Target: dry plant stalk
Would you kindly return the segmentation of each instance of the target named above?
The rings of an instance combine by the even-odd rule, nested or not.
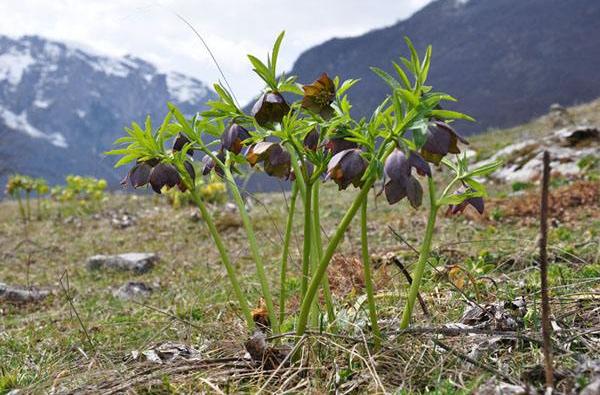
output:
[[[548,211],[550,167],[550,160],[549,153],[545,151],[543,157],[543,172],[541,198],[540,227],[540,265],[541,287],[542,326],[543,346],[545,365],[546,391],[551,393],[553,386],[553,364],[551,338],[550,311],[547,274],[548,270],[547,248],[548,218]]]

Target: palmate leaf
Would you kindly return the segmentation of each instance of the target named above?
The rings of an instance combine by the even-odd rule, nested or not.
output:
[[[138,155],[134,154],[130,154],[123,156],[115,165],[114,167],[117,168],[129,163],[137,159],[138,159]]]
[[[348,79],[343,82],[337,89],[336,93],[338,97],[342,97],[345,93],[357,83],[361,80],[359,79]],[[337,76],[336,79],[338,79],[339,80]]]
[[[415,71],[415,74],[421,69],[420,60],[417,52],[412,42],[408,36],[405,36],[404,39],[406,43],[409,48],[411,55],[411,62],[413,66],[413,70]]]

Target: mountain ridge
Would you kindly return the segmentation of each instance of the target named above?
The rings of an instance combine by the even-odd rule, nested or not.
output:
[[[114,186],[124,171],[113,169],[114,158],[107,158],[101,154],[111,148],[112,142],[123,134],[122,129],[133,121],[143,121],[146,116],[161,117],[166,113],[166,101],[172,101],[186,113],[191,114],[204,109],[206,101],[216,98],[216,94],[199,80],[177,72],[161,72],[151,63],[130,55],[117,58],[89,52],[74,46],[36,36],[26,36],[15,38],[0,35],[0,137],[7,141],[0,144],[0,158],[9,157],[10,170],[47,178],[52,183],[62,182],[66,174],[75,173],[107,178]]]
[[[302,83],[310,83],[322,72],[347,78],[361,78],[361,82],[349,92],[355,116],[366,116],[388,92],[388,87],[369,70],[369,66],[376,66],[393,73],[391,62],[407,52],[403,40],[404,35],[410,37],[420,52],[429,44],[433,44],[433,55],[429,81],[437,90],[446,91],[459,99],[459,103],[450,105],[475,117],[479,122],[474,125],[461,122],[461,129],[468,134],[482,132],[491,128],[515,125],[543,114],[551,104],[558,102],[566,106],[595,99],[600,95],[600,53],[597,49],[600,35],[600,2],[593,0],[578,0],[574,2],[555,0],[531,0],[524,2],[517,0],[436,0],[409,17],[390,26],[370,31],[361,36],[331,39],[302,53],[288,74],[297,75]]]

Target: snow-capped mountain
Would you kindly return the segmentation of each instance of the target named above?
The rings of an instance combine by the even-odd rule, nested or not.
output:
[[[132,121],[143,121],[148,113],[158,122],[166,112],[166,101],[172,101],[188,114],[203,110],[207,101],[217,96],[200,81],[179,73],[162,73],[149,63],[134,57],[113,58],[91,53],[76,47],[34,36],[27,36],[17,39],[0,36],[0,166],[14,171],[45,177],[52,183],[59,183],[68,173],[84,174],[106,178],[114,184],[121,174],[112,168],[116,158],[105,157],[102,153],[111,148],[112,143]]]

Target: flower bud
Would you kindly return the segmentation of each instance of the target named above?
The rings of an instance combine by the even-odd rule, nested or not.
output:
[[[192,142],[187,138],[187,136],[181,133],[179,133],[174,141],[172,151],[177,152],[183,150],[184,146],[188,144]],[[193,156],[194,151],[192,150],[194,149],[189,149],[187,152],[188,155]]]
[[[456,215],[462,213],[469,205],[473,207],[477,210],[480,215],[484,213],[485,206],[483,197],[469,197],[460,203],[456,205],[449,205],[447,212],[446,211],[447,215]],[[458,191],[455,194],[459,195],[473,192],[473,189],[462,189]]]
[[[316,151],[319,141],[319,133],[316,128],[314,128],[309,132],[308,132],[304,139],[303,143],[306,148],[313,151]]]
[[[341,137],[331,138],[325,145],[325,148],[333,154],[331,155],[335,155],[342,151],[358,147],[358,144],[354,142],[346,140]]]

